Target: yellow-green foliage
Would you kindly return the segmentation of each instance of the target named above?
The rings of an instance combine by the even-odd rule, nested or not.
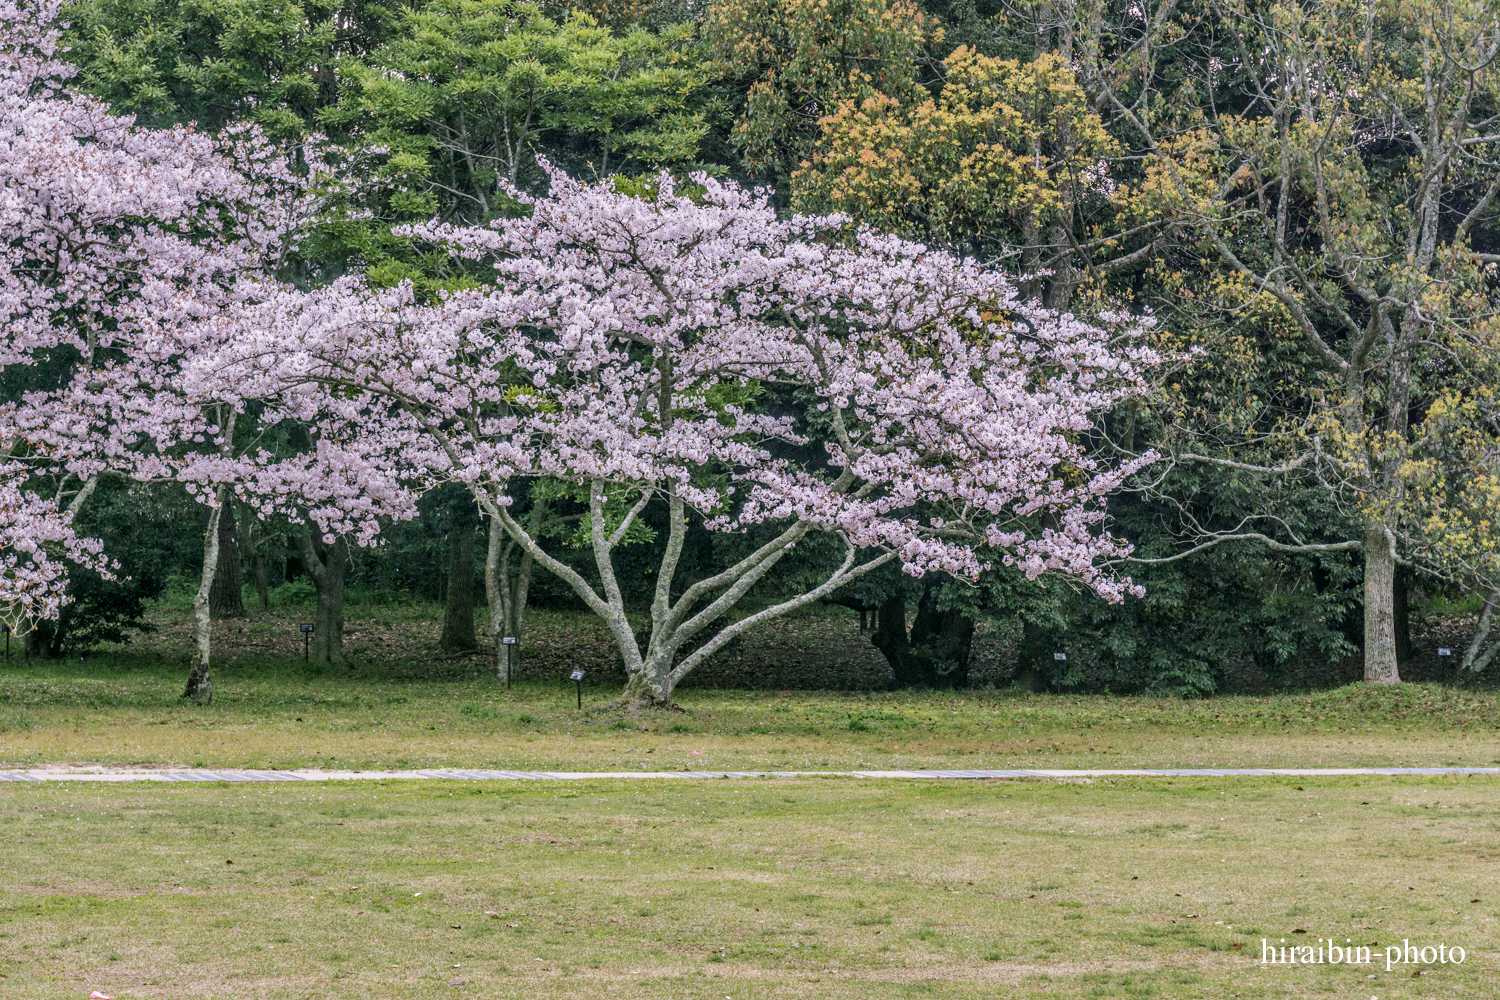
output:
[[[913,101],[922,95],[918,74],[924,51],[941,42],[941,28],[911,0],[724,0],[711,6],[703,28],[720,74],[747,87],[745,112],[735,126],[734,137],[747,166],[784,180],[812,148],[818,134],[818,119],[846,100],[860,101],[878,94]]]
[[[822,134],[812,157],[794,176],[793,207],[805,211],[842,211],[869,225],[951,245],[967,245],[1052,220],[1071,206],[1083,187],[1107,185],[1105,158],[1119,152],[1066,62],[1050,53],[1030,62],[990,58],[962,46],[947,57],[945,81],[938,95],[919,100],[884,94],[845,99],[821,122]]]

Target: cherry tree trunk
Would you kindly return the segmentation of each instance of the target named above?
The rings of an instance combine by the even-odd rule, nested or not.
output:
[[[624,704],[635,707],[664,707],[670,705],[674,688],[672,673],[674,656],[658,656],[645,659],[640,671],[630,676],[622,697]]]
[[[473,650],[477,648],[474,624],[474,533],[472,525],[466,524],[453,529],[449,536],[449,554],[448,579],[443,623],[439,644],[443,650],[452,652]]]
[[[245,611],[242,594],[243,584],[232,499],[226,498],[219,511],[217,533],[217,554],[216,567],[209,595],[210,615],[216,620],[245,617]]]
[[[313,580],[317,595],[314,633],[310,644],[309,657],[313,662],[336,664],[342,662],[342,636],[344,621],[345,585],[349,563],[347,542],[341,537],[330,544],[322,542],[315,527],[311,527],[299,537],[305,566]]]
[[[218,502],[211,511],[204,532],[204,554],[199,586],[193,604],[194,618],[195,660],[183,694],[199,704],[211,703],[212,691],[210,672],[212,617],[210,610],[210,595],[219,561],[220,532],[219,522],[229,498],[227,487],[220,487]]]
[[[1367,529],[1365,549],[1364,600],[1365,608],[1364,651],[1364,678],[1367,683],[1392,684],[1400,682],[1395,627],[1395,586],[1396,564],[1384,526],[1377,523]]]

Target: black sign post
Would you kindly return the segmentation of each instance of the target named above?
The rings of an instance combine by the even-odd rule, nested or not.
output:
[[[1442,665],[1442,684],[1447,685],[1448,659],[1452,654],[1451,648],[1443,647],[1439,647],[1436,651]]]
[[[506,686],[508,690],[511,686],[512,664],[512,649],[517,641],[515,637],[511,636],[505,636],[500,640],[505,649],[506,655]]]
[[[304,662],[310,661],[310,640],[315,630],[315,625],[310,623],[305,623],[300,625],[300,630],[304,637]]]
[[[575,681],[577,692],[577,707],[581,711],[581,682],[585,675],[585,671],[581,669],[574,669],[571,673],[570,678]]]
[[[1055,689],[1057,694],[1060,695],[1061,679],[1061,671],[1055,674]],[[1065,662],[1067,658],[1065,653],[1061,652],[1054,652],[1053,656],[1054,661]]]

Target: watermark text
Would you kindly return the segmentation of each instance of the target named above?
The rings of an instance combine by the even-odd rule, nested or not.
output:
[[[1407,938],[1399,945],[1389,945],[1381,951],[1378,945],[1354,945],[1348,937],[1342,945],[1331,939],[1317,938],[1315,943],[1287,943],[1284,937],[1276,945],[1263,937],[1261,965],[1304,965],[1327,964],[1367,965],[1378,964],[1383,957],[1386,972],[1400,965],[1432,965],[1463,964],[1468,956],[1462,946],[1449,946],[1443,942],[1433,945],[1414,945]]]

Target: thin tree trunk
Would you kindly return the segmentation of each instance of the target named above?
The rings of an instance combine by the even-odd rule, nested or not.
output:
[[[1500,651],[1500,642],[1490,645],[1488,649],[1483,649],[1490,634],[1496,605],[1500,600],[1500,591],[1491,590],[1486,593],[1485,600],[1475,634],[1464,653],[1461,664],[1461,671],[1477,674],[1485,670]]]
[[[218,491],[217,502],[210,512],[204,534],[204,555],[199,587],[194,600],[194,634],[196,658],[183,694],[199,704],[210,704],[212,696],[210,669],[212,618],[210,611],[210,595],[218,564],[220,537],[219,522],[229,495],[228,486],[221,486]]]
[[[315,629],[308,654],[313,662],[336,664],[342,662],[342,635],[344,622],[345,584],[349,560],[347,543],[341,536],[330,544],[323,543],[315,526],[311,526],[298,537],[305,566],[314,583],[317,594]]]
[[[502,682],[509,683],[520,669],[521,641],[530,582],[534,569],[534,558],[530,552],[523,552],[514,581],[510,576],[509,563],[510,552],[515,547],[499,521],[492,517],[489,522],[489,532],[485,566],[485,585],[490,627],[496,651],[496,676]],[[534,503],[527,530],[534,536],[545,515],[545,505]],[[500,641],[506,637],[514,637],[518,642],[507,645]]]
[[[218,518],[217,541],[217,565],[209,595],[210,615],[217,620],[246,617],[242,594],[243,584],[232,499],[225,498]]]
[[[515,579],[510,589],[507,626],[510,630],[508,634],[519,639],[522,633],[529,595],[529,586],[533,575],[535,562],[533,554],[523,550]],[[533,537],[537,537],[548,514],[548,508],[545,502],[534,498],[527,525],[527,531]],[[518,649],[512,653],[520,654]]]
[[[444,651],[469,651],[477,648],[474,626],[474,597],[473,586],[474,564],[474,532],[472,524],[465,524],[450,531],[448,578],[443,624],[439,644]]]
[[[513,658],[515,650],[507,651],[500,639],[513,634],[507,631],[508,615],[507,559],[510,543],[499,520],[490,516],[484,578],[491,636],[495,644],[497,679],[509,684],[514,667]]]
[[[246,507],[244,520],[239,524],[239,536],[242,552],[248,552],[251,566],[251,579],[256,592],[258,607],[262,613],[269,611],[269,573],[265,549],[271,537],[266,534],[264,526],[254,515],[250,509]]]
[[[89,477],[83,484],[66,508],[69,513],[76,515],[82,507],[94,493],[99,482],[99,476],[96,474]]]
[[[534,559],[530,553],[523,553],[512,588],[507,610],[506,634],[516,638],[517,642],[511,646],[507,661],[509,670],[512,674],[520,668],[521,644],[530,583],[534,569]]]
[[[1394,598],[1396,565],[1384,525],[1375,522],[1366,532],[1364,589],[1365,611],[1364,676],[1366,683],[1392,684],[1400,682],[1396,643]]]

